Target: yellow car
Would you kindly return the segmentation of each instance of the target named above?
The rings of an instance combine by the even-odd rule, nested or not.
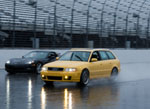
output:
[[[72,82],[77,82],[81,84],[82,85],[87,85],[90,79],[99,78],[111,77],[115,77],[120,71],[120,62],[118,59],[110,50],[106,49],[70,49],[72,50],[68,51],[61,56],[57,61],[51,63],[45,64],[42,68],[41,73],[41,77],[43,81],[47,84],[49,84],[53,83],[53,81]]]

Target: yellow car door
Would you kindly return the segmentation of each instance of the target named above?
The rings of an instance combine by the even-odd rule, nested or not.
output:
[[[111,62],[109,59],[109,58],[105,51],[99,51],[100,56],[101,60],[100,61],[101,66],[100,73],[101,71],[100,76],[105,77],[106,77],[110,76]]]
[[[91,78],[98,78],[99,77],[100,69],[100,59],[98,51],[94,51],[92,54],[91,58],[90,59],[89,65],[91,76],[90,74]],[[98,60],[95,62],[91,62],[92,58],[96,58]]]

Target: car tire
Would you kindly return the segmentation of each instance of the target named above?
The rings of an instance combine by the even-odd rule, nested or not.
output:
[[[79,84],[82,86],[86,86],[89,82],[89,71],[87,70],[83,70],[81,75]]]
[[[111,79],[114,80],[115,80],[118,74],[118,69],[117,68],[113,68],[111,74]]]
[[[53,85],[54,82],[52,81],[44,81],[46,85]]]
[[[39,62],[36,66],[35,72],[38,74],[40,74],[42,66],[41,62],[40,64]]]

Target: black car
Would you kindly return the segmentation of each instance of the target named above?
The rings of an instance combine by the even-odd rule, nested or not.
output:
[[[41,67],[45,64],[49,62],[55,61],[57,56],[58,56],[57,53],[49,51],[33,51],[31,52],[30,52],[27,54],[23,56],[21,57],[23,58],[15,58],[8,60],[5,64],[5,70],[9,73],[27,72],[29,72],[40,73],[41,69]]]

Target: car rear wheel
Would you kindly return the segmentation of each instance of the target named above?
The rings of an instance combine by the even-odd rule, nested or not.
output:
[[[117,68],[113,68],[111,74],[111,79],[114,80],[115,80],[118,74],[118,69]]]
[[[39,62],[36,67],[36,73],[39,74],[40,74],[42,66],[41,62],[40,64]]]
[[[80,83],[78,83],[82,86],[86,86],[89,82],[89,71],[87,70],[83,70],[80,78]]]

